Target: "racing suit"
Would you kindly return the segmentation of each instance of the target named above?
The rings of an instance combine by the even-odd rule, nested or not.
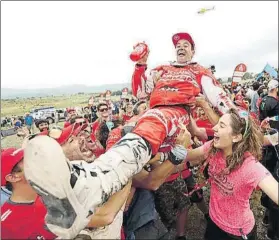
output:
[[[178,122],[181,122],[186,125],[189,123],[189,114],[185,107],[195,105],[195,97],[202,93],[206,96],[209,102],[217,109],[220,114],[224,114],[229,109],[235,106],[209,70],[195,63],[191,63],[183,65],[175,63],[168,65],[163,65],[151,70],[149,74],[145,74],[146,70],[146,65],[136,65],[132,80],[132,87],[133,95],[139,98],[146,96],[150,96],[150,109],[139,120],[133,132],[140,136],[149,142],[151,146],[153,155],[157,153],[160,145],[168,145],[172,147],[175,138],[179,132]]]
[[[31,157],[25,161],[26,176],[29,182],[33,184],[41,195],[43,194],[40,188],[47,189],[54,187],[53,191],[56,195],[44,193],[44,197],[49,199],[48,213],[49,217],[48,227],[57,235],[67,238],[71,238],[77,235],[88,223],[90,214],[94,213],[95,209],[106,201],[110,196],[124,187],[132,176],[141,171],[143,167],[159,150],[160,146],[168,146],[170,150],[169,160],[176,165],[180,164],[186,157],[187,152],[175,144],[175,139],[180,130],[179,123],[186,125],[191,121],[187,106],[194,105],[196,96],[202,91],[211,103],[220,113],[224,113],[234,105],[214,78],[209,71],[195,63],[191,63],[183,66],[167,65],[154,69],[146,79],[144,87],[150,95],[150,108],[140,117],[132,131],[123,137],[111,148],[103,154],[92,163],[81,162],[77,164],[70,162],[66,164],[61,152],[48,138],[34,139],[33,146],[30,142],[29,150]],[[53,213],[53,201],[59,199],[59,195],[68,197],[68,202],[71,207],[62,209],[66,213],[63,221]],[[133,77],[133,81],[139,78],[141,80],[145,78],[146,66],[136,66]],[[45,158],[49,162],[43,170],[37,160],[40,155],[33,155],[34,150],[37,154],[36,146],[40,149],[41,154],[46,154]],[[60,179],[62,169],[65,174],[64,182],[60,186],[52,184],[53,179]],[[42,183],[40,175],[52,173],[52,177]],[[46,146],[45,142],[54,148],[54,152],[47,149],[42,153],[42,146]],[[70,175],[75,181],[71,183],[72,191],[70,187],[64,188],[68,183]],[[53,162],[53,153],[57,159]],[[78,217],[73,215],[72,208]],[[68,219],[67,214],[73,217]],[[85,194],[80,194],[81,189]],[[55,171],[59,168],[59,172]]]

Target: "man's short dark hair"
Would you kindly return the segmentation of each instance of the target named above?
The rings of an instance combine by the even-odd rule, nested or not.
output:
[[[108,105],[105,103],[101,103],[99,104],[98,104],[97,108],[98,112],[102,106],[106,106],[108,109]]]
[[[18,162],[12,169],[11,174],[14,173],[18,173],[22,171],[23,170],[19,167],[19,163],[23,161],[22,160]],[[12,192],[13,190],[13,188],[12,183],[7,181],[5,186],[8,191]]]
[[[260,85],[258,82],[254,82],[252,86],[254,91],[257,91],[259,89]]]

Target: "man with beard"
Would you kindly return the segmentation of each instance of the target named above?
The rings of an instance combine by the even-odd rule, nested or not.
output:
[[[35,120],[35,124],[38,129],[40,132],[47,131],[49,130],[49,122],[45,119],[41,119],[36,121]]]
[[[173,36],[173,41],[177,54],[177,62],[156,68],[146,82],[147,90],[151,92],[150,99],[150,109],[140,118],[132,132],[127,134],[109,150],[90,164],[81,163],[79,167],[82,171],[76,171],[75,165],[66,160],[63,152],[56,142],[47,137],[39,137],[30,141],[25,150],[28,161],[24,162],[26,169],[25,173],[31,184],[41,196],[47,204],[48,214],[46,220],[48,228],[57,235],[63,238],[72,238],[85,228],[90,220],[89,216],[93,215],[97,207],[107,201],[110,196],[124,187],[132,176],[139,172],[148,161],[158,152],[159,148],[163,145],[169,161],[175,165],[180,165],[187,155],[187,151],[183,145],[175,145],[175,140],[181,129],[178,125],[182,124],[187,126],[192,135],[205,138],[204,132],[194,126],[193,121],[189,114],[189,107],[195,104],[195,98],[202,91],[211,103],[222,114],[234,106],[210,71],[191,61],[195,51],[195,44],[190,35],[186,33],[180,33]],[[143,61],[135,68],[134,80],[144,78],[146,67]]]
[[[101,103],[97,106],[98,118],[91,126],[92,132],[95,136],[97,136],[100,126],[102,122],[107,122],[109,119],[109,108],[108,104],[104,103]]]
[[[77,116],[76,110],[73,108],[67,108],[66,113],[67,111],[67,119],[64,124],[64,128],[69,127],[67,126],[71,125],[71,119],[75,117],[76,116]]]

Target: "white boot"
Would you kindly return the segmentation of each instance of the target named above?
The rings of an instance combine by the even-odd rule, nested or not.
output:
[[[90,219],[90,215],[94,214],[95,209],[106,201],[114,193],[122,189],[127,183],[130,178],[141,170],[144,165],[148,162],[151,156],[151,152],[147,144],[142,138],[135,134],[129,133],[124,137],[112,148],[92,163],[87,163],[84,161],[75,161],[69,162],[66,158],[59,144],[53,139],[46,136],[39,136],[31,140],[26,147],[24,151],[24,166],[25,176],[31,185],[42,198],[47,208],[48,212],[46,218],[47,227],[60,238],[69,239],[73,238],[82,230],[86,227]]]

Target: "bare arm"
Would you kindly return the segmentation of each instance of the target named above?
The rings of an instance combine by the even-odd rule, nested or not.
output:
[[[143,188],[151,190],[157,190],[164,182],[167,177],[174,171],[175,167],[170,161],[167,160],[153,170],[150,173],[145,170],[143,170],[137,174],[133,177],[133,186],[139,188]]]
[[[218,122],[220,117],[213,109],[205,99],[203,96],[198,96],[200,97],[196,97],[196,106],[200,106],[204,111],[208,118],[208,119],[212,125],[216,125]]]
[[[102,207],[98,208],[97,207],[96,213],[92,216],[90,221],[87,226],[88,227],[95,227],[93,228],[106,226],[112,223],[115,217],[125,203],[130,192],[131,186],[131,180],[123,189],[118,192],[117,192],[111,196],[108,200]]]
[[[279,189],[278,183],[271,174],[270,176],[265,177],[259,184],[258,186],[267,194],[270,199],[272,199],[278,206],[278,187]]]
[[[187,162],[188,160],[191,164],[192,165],[198,165],[202,163],[206,158],[206,153],[204,153],[203,148],[203,146],[197,148],[196,149],[190,150],[189,149],[186,159]]]

